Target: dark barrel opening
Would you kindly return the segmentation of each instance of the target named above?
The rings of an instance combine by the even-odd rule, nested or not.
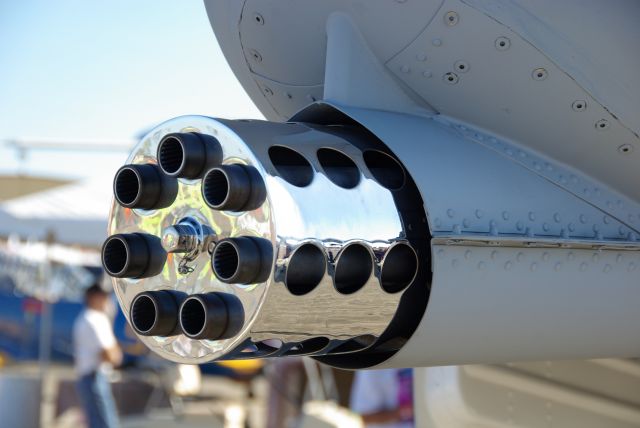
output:
[[[115,276],[122,273],[127,266],[129,254],[126,244],[120,237],[111,237],[105,242],[102,253],[103,265],[108,274]]]
[[[222,206],[229,194],[229,183],[226,174],[220,169],[216,168],[209,171],[204,178],[202,183],[203,189],[203,196],[207,204],[212,207],[215,208]]]
[[[168,176],[161,171],[159,166],[152,164],[130,164],[122,167],[118,170],[114,178],[113,185],[114,196],[120,205],[127,208],[151,209],[164,208],[170,206],[174,201],[178,191],[178,187],[176,179]]]
[[[184,149],[179,139],[173,136],[166,136],[160,143],[158,151],[158,161],[162,169],[169,174],[176,174],[180,169],[184,162]]]
[[[160,238],[153,235],[140,233],[135,233],[131,234],[118,234],[110,236],[103,244],[101,257],[106,273],[113,277],[124,278],[141,278],[154,276],[161,272],[164,266],[166,259],[166,253],[162,246]]]
[[[404,169],[400,163],[391,156],[378,150],[368,150],[363,153],[363,158],[368,169],[379,184],[388,189],[393,190],[398,190],[403,187],[406,179]]]
[[[203,303],[198,298],[188,298],[182,305],[180,312],[180,323],[183,331],[187,336],[194,337],[199,335],[204,330],[206,322],[206,309]]]
[[[299,187],[303,187],[307,186],[312,182],[314,173],[312,166],[301,154],[289,148],[281,146],[272,146],[268,151],[271,162],[281,177],[292,185]]]
[[[116,198],[120,204],[126,206],[134,203],[140,191],[140,181],[137,174],[132,168],[124,167],[119,170],[115,178],[115,184],[114,189]]]
[[[381,269],[381,275],[380,280],[382,288],[389,293],[399,292],[411,284],[417,273],[418,265],[417,255],[413,249],[409,245],[402,243],[398,243],[390,248],[384,257]]]
[[[306,243],[297,248],[291,256],[286,270],[285,283],[289,291],[295,295],[303,295],[312,291],[320,282],[325,274],[326,266],[325,256],[322,250],[317,246],[310,243]]]
[[[354,161],[344,154],[336,150],[329,148],[322,148],[317,151],[318,159],[328,178],[335,184],[341,187],[348,189],[356,187],[360,181],[360,172]]]
[[[226,283],[247,284],[265,281],[269,276],[271,272],[273,253],[273,248],[271,242],[263,238],[243,236],[241,237],[228,238],[218,242],[213,251],[211,258],[212,269],[216,277],[221,281]]]
[[[226,241],[224,242],[220,242],[215,248],[213,256],[213,265],[214,273],[222,280],[230,280],[235,274],[237,272],[240,261],[240,259],[237,248],[230,242]]]
[[[350,244],[341,251],[336,262],[334,281],[335,288],[341,293],[346,294],[354,293],[363,287],[370,277],[373,267],[372,255],[366,246],[359,244]]]
[[[141,333],[147,333],[153,328],[157,318],[157,311],[156,306],[151,298],[146,295],[138,295],[132,303],[131,312],[131,322],[136,330]]]

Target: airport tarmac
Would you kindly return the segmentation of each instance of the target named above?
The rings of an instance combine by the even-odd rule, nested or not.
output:
[[[169,396],[162,387],[158,377],[140,370],[128,370],[119,373],[118,378],[112,385],[120,413],[122,428],[205,428],[228,428],[245,427],[245,421],[249,420],[249,426],[257,428],[264,426],[266,410],[266,382],[261,378],[254,379],[250,386],[253,394],[248,394],[249,384],[237,382],[221,377],[203,376],[201,388],[197,395],[186,397]],[[85,427],[83,415],[77,404],[74,385],[75,377],[72,367],[64,365],[52,365],[45,368],[44,382],[41,387],[40,369],[37,364],[15,364],[0,369],[0,396],[5,398],[3,412],[11,412],[15,417],[14,425],[22,427],[31,426],[43,428],[81,428]],[[39,389],[43,392],[38,400]]]

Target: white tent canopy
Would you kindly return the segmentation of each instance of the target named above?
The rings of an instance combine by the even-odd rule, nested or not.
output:
[[[98,177],[87,180],[12,199],[0,204],[0,236],[18,235],[26,239],[42,240],[46,238],[48,234],[53,233],[56,241],[65,244],[77,244],[85,246],[99,247],[106,237],[107,221],[112,195],[112,177]]]

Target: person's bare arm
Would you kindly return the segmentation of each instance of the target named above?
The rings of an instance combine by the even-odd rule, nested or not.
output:
[[[109,363],[114,366],[119,366],[122,362],[123,355],[120,348],[117,344],[112,347],[108,348],[102,350],[101,355],[102,360]]]

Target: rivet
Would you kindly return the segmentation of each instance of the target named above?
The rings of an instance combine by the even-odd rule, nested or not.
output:
[[[561,217],[559,213],[555,213],[554,216],[554,220],[556,223],[560,223],[561,221]]]
[[[262,15],[258,13],[254,13],[253,15],[254,21],[255,22],[260,25],[264,25],[264,19]]]
[[[585,215],[583,214],[582,213],[579,217],[580,222],[584,224],[587,222],[587,219]]]
[[[548,74],[547,70],[543,68],[538,68],[532,71],[532,77],[534,80],[541,81],[547,78]]]
[[[516,259],[518,262],[522,262],[524,260],[525,256],[523,252],[519,252],[516,257]]]
[[[599,261],[599,255],[596,253],[595,252],[592,256],[592,260],[595,264],[596,263]]]
[[[618,263],[622,262],[624,258],[622,254],[618,254],[616,257],[616,262]]]
[[[427,60],[427,56],[426,53],[422,52],[421,52],[417,54],[416,55],[416,60],[419,61],[423,62]]]
[[[478,219],[482,218],[484,214],[482,210],[478,209],[475,212],[475,214]]]
[[[481,270],[485,270],[486,266],[486,263],[482,261],[478,263],[478,269]]]
[[[514,264],[510,261],[507,261],[504,266],[505,270],[507,270],[507,271],[512,269],[513,265]]]
[[[523,222],[519,221],[516,224],[516,228],[521,231],[524,227],[524,226]]]
[[[442,39],[438,38],[434,38],[433,40],[432,38],[432,45],[438,47],[442,45],[443,44]]]
[[[568,225],[568,229],[570,232],[574,232],[575,230],[575,225],[573,223],[569,223]]]
[[[551,229],[550,228],[549,224],[545,223],[544,222],[542,227],[545,232],[547,232]]]
[[[559,262],[555,264],[554,269],[557,272],[561,270],[562,268],[562,264],[563,263]]]
[[[490,256],[492,260],[495,260],[496,259],[498,255],[498,251],[497,250],[493,250],[495,251],[492,251]]]
[[[455,270],[456,269],[459,267],[460,263],[458,259],[454,259],[453,261],[452,259],[452,266]]]
[[[550,254],[548,252],[544,252],[542,256],[542,260],[546,262],[549,261],[550,257]]]
[[[461,229],[460,225],[457,224],[453,226],[453,233],[456,234],[461,234]]]
[[[439,257],[443,257],[445,254],[445,253],[444,249],[439,249],[441,250],[438,250],[437,254]]]
[[[249,52],[251,57],[257,62],[262,62],[262,57],[260,53],[256,50],[255,49],[251,49]]]
[[[468,228],[470,227],[470,221],[468,219],[464,219],[463,222],[463,227]]]
[[[466,62],[461,60],[454,62],[454,67],[458,72],[465,73],[469,71],[469,64]]]
[[[401,67],[401,71],[406,74],[407,72],[408,74],[411,70],[409,66],[408,65],[404,65],[402,66]]]
[[[435,218],[434,221],[434,225],[439,228],[440,226],[441,228],[441,223],[442,223],[440,219],[441,218]]]
[[[609,122],[605,119],[599,119],[595,124],[596,129],[599,130],[605,130],[609,128],[610,126]]]
[[[571,106],[574,111],[579,112],[586,110],[587,105],[585,100],[577,100],[573,102]]]
[[[605,273],[609,273],[612,269],[611,265],[607,264],[603,269],[604,274]]]
[[[629,144],[624,144],[618,147],[618,151],[622,154],[629,154],[633,152],[633,146]]]
[[[603,221],[605,224],[609,224],[611,220],[611,218],[610,217],[605,215],[603,219]]]
[[[510,41],[511,40],[506,37],[498,37],[495,41],[495,46],[497,50],[504,51],[508,49],[509,49],[510,45]]]
[[[628,267],[628,271],[631,272],[633,272],[636,268],[636,264],[632,262],[631,262]]]
[[[587,270],[588,266],[589,265],[585,262],[581,263],[580,267],[580,271],[584,272],[585,271]]]
[[[464,255],[465,259],[469,260],[472,254],[472,251],[470,250],[466,250]]]
[[[502,216],[503,220],[505,220],[505,221],[509,219],[509,213],[507,211],[503,211]]]
[[[567,260],[569,261],[573,261],[575,258],[575,256],[573,252],[569,252],[567,255]]]
[[[457,13],[453,11],[448,11],[444,16],[444,20],[446,25],[450,26],[454,26],[458,23],[459,19],[459,17]]]
[[[292,94],[287,92],[286,94],[285,92],[285,95],[288,99],[292,99],[293,98]]]
[[[538,267],[538,264],[534,262],[534,263],[531,264],[530,269],[532,271],[536,271]]]
[[[536,216],[535,215],[535,214],[532,210],[530,213],[529,211],[528,217],[530,221],[535,221]]]
[[[455,211],[452,209],[448,209],[447,212],[448,217],[453,218],[455,215]]]
[[[274,94],[272,90],[268,87],[264,87],[263,90],[263,92],[267,95],[272,96]]]
[[[426,78],[431,78],[433,74],[432,73],[430,70],[425,70],[424,72],[423,70],[422,76]]]
[[[443,79],[445,83],[452,85],[454,85],[458,83],[459,80],[458,75],[452,72],[448,72],[443,75]]]

